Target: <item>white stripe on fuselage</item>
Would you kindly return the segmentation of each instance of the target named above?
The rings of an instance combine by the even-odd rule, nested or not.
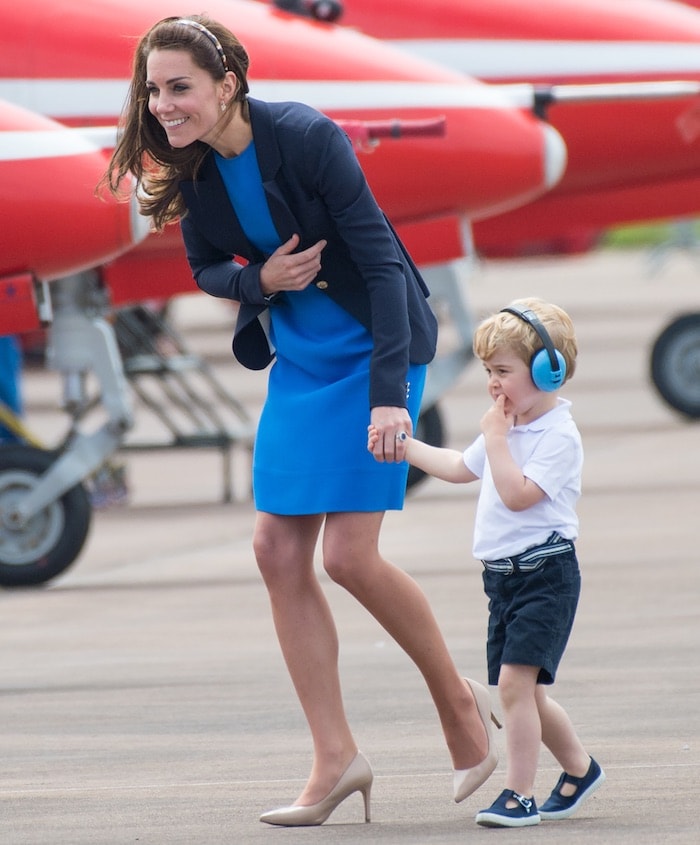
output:
[[[672,74],[679,75],[700,73],[700,43],[488,40],[425,40],[394,40],[394,45],[481,80],[548,78],[575,80],[599,76]],[[251,80],[251,96],[271,101],[295,100],[307,103],[323,111],[363,110],[368,111],[392,108],[481,108],[504,109],[531,105],[531,91],[527,88],[490,85],[412,81],[377,81]],[[0,98],[46,116],[62,120],[115,120],[123,109],[128,89],[127,79],[5,79],[0,79]],[[61,144],[68,148],[71,142],[64,138]]]
[[[501,109],[513,108],[513,104],[504,93],[490,86],[475,84],[409,81],[390,82],[287,80],[251,81],[251,96],[270,101],[294,100],[307,103],[323,111],[355,110],[377,110],[391,108],[468,108]],[[0,98],[43,115],[63,120],[93,118],[97,119],[114,118],[119,115],[124,105],[128,84],[126,80],[8,79],[0,79]]]
[[[98,147],[91,143],[82,132],[57,129],[45,131],[0,131],[0,161],[13,161],[63,158],[97,152]]]
[[[626,74],[679,74],[700,72],[700,43],[605,41],[583,41],[451,39],[407,39],[390,41],[392,45],[482,80],[550,78],[565,78],[569,79]]]

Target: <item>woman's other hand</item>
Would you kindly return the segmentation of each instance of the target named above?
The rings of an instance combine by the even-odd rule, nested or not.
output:
[[[321,254],[328,241],[322,239],[312,246],[300,252],[293,251],[298,247],[300,239],[298,234],[294,234],[288,241],[283,244],[267,259],[260,272],[260,281],[263,294],[267,297],[284,290],[303,290],[311,283],[321,269]]]

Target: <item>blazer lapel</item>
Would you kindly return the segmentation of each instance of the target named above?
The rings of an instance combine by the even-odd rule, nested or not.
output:
[[[255,262],[262,261],[267,257],[248,240],[232,205],[215,161],[214,154],[210,153],[205,159],[196,180],[183,180],[179,186],[194,222],[200,223],[210,241],[223,250]],[[280,176],[282,161],[272,116],[266,103],[249,98],[251,124],[258,162],[270,213],[281,242],[285,242],[295,233],[301,234],[303,230],[289,205],[289,201],[283,190],[283,181]]]
[[[233,254],[243,255],[242,245],[247,245],[247,258],[257,251],[247,239],[232,205],[215,161],[213,153],[209,153],[205,159],[195,181],[187,180],[180,182],[180,188],[188,209],[195,222],[201,221],[203,229],[207,230],[207,237],[225,251],[229,251]]]
[[[280,186],[279,173],[282,167],[282,160],[273,119],[268,106],[265,102],[249,98],[250,117],[257,157],[264,189],[273,223],[282,242],[286,241],[295,233],[301,234],[301,228]]]

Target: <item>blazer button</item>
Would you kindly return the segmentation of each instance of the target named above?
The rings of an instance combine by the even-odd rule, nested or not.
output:
[[[328,282],[324,280],[319,280],[316,284],[317,288],[321,290],[326,290],[328,287]]]

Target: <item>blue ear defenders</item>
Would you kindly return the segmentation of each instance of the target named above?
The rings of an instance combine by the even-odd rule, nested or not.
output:
[[[531,326],[545,346],[533,354],[530,363],[530,370],[532,381],[539,390],[549,392],[559,389],[564,382],[566,371],[566,363],[564,357],[555,347],[548,332],[539,318],[531,309],[522,309],[512,306],[501,309],[502,312],[510,313],[518,317]]]

